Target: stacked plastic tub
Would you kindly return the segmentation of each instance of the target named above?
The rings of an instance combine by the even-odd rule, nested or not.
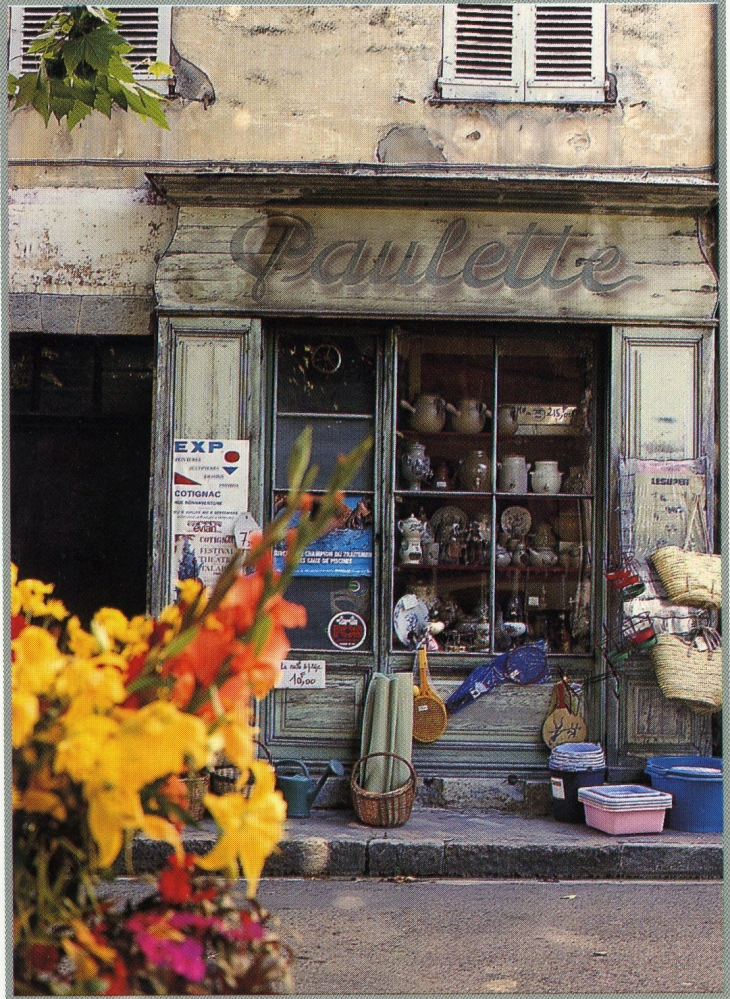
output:
[[[723,758],[695,756],[654,757],[647,762],[646,770],[653,788],[672,794],[673,804],[667,816],[667,826],[675,830],[695,832],[723,832]]]
[[[613,835],[661,832],[664,825],[666,810],[672,806],[672,795],[658,790],[654,790],[641,785],[605,785],[598,787],[585,787],[578,790],[577,794],[585,809],[585,816],[587,825]]]
[[[556,820],[565,822],[580,823],[585,821],[584,806],[578,798],[579,788],[594,787],[603,784],[605,776],[605,754],[599,743],[563,743],[552,750],[548,765],[551,775],[551,784],[553,813]]]

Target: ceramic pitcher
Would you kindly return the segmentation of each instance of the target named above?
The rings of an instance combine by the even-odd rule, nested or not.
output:
[[[422,394],[415,400],[415,405],[411,405],[407,400],[401,400],[401,407],[407,409],[411,414],[410,422],[413,429],[422,433],[436,433],[442,430],[446,420],[446,404],[443,398],[434,394]]]
[[[481,433],[490,412],[485,404],[479,400],[470,398],[463,398],[460,402],[458,408],[449,403],[446,404],[446,408],[451,415],[451,424],[455,432],[471,435]]]

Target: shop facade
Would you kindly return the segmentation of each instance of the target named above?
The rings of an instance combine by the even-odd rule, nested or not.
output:
[[[599,185],[455,170],[371,168],[348,178],[322,166],[261,170],[162,171],[148,175],[154,186],[179,209],[177,227],[157,270],[155,289],[159,325],[158,382],[153,434],[153,608],[168,601],[179,569],[172,484],[175,451],[190,441],[247,441],[250,452],[247,508],[259,525],[273,515],[285,486],[288,450],[305,425],[313,427],[313,459],[321,468],[314,495],[337,456],[372,434],[374,451],[345,495],[351,513],[337,538],[310,552],[289,596],[308,607],[308,626],[292,636],[291,661],[324,663],[321,687],[277,690],[259,708],[263,738],[277,757],[299,757],[312,764],[357,758],[364,695],[372,672],[409,670],[414,665],[403,617],[411,596],[423,599],[435,624],[429,660],[434,686],[445,699],[477,664],[527,641],[546,640],[552,679],[566,676],[580,686],[590,737],[604,742],[612,775],[636,773],[647,755],[711,750],[710,719],[664,699],[645,653],[633,655],[616,674],[606,668],[605,653],[621,629],[620,609],[605,588],[604,569],[622,553],[621,476],[626,462],[640,461],[670,477],[680,462],[704,463],[704,505],[711,536],[714,520],[716,275],[704,248],[714,189],[632,181]],[[503,779],[539,776],[548,756],[540,734],[553,686],[507,683],[454,717],[439,741],[415,748],[414,761],[424,775]]]

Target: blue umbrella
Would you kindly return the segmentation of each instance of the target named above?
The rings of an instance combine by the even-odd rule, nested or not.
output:
[[[497,656],[485,665],[477,666],[445,702],[448,714],[453,715],[503,682],[508,681],[524,684],[549,682],[549,669],[547,665],[547,643],[542,639]]]

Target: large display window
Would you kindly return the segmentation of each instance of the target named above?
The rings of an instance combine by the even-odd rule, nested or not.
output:
[[[271,513],[284,498],[287,453],[304,424],[314,427],[314,460],[323,470],[372,430],[377,442],[373,457],[346,494],[349,516],[305,558],[289,594],[308,608],[309,626],[295,637],[299,649],[380,652],[387,658],[411,651],[419,637],[409,631],[408,610],[416,598],[427,611],[428,648],[446,666],[468,656],[500,652],[543,637],[551,654],[590,655],[596,642],[592,595],[596,556],[595,506],[598,427],[598,336],[587,329],[544,326],[503,331],[497,324],[435,323],[346,329],[334,323],[279,323],[274,328],[274,442],[271,482]]]

